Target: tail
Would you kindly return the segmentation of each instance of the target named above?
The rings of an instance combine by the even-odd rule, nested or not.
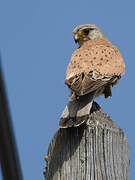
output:
[[[80,97],[77,99],[73,101],[69,101],[67,105],[64,110],[64,111],[61,116],[59,124],[60,128],[76,127],[80,125],[86,121],[89,117],[89,116],[93,101],[92,101],[95,94],[95,91],[91,93]]]

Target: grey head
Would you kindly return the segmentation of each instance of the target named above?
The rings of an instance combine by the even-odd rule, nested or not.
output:
[[[106,36],[104,34],[96,25],[92,24],[86,24],[78,26],[73,30],[73,32],[72,33],[74,37],[75,42],[79,44],[80,47],[85,41],[96,39],[106,39]]]

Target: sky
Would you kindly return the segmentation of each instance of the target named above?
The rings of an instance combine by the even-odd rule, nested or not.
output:
[[[48,146],[54,134],[58,128],[59,119],[67,103],[69,94],[68,88],[64,85],[65,74],[66,68],[69,62],[71,55],[77,46],[74,42],[72,35],[72,31],[77,25],[86,24],[96,24],[105,34],[112,43],[118,47],[124,59],[126,66],[126,73],[121,79],[118,85],[114,87],[112,91],[113,95],[111,98],[105,99],[101,97],[96,100],[102,108],[122,129],[127,137],[130,148],[130,180],[134,180],[135,168],[135,142],[134,138],[135,134],[134,101],[135,84],[134,82],[135,62],[134,58],[135,46],[135,2],[131,0],[128,1],[118,0],[109,1],[105,0],[100,1],[80,0],[59,0],[55,1],[49,0],[7,0],[0,3],[0,48],[3,68],[12,120],[23,174],[25,180],[31,180],[44,179],[43,174],[45,163],[44,158],[47,153]]]

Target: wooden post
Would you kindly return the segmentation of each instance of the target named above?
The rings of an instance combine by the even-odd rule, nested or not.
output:
[[[49,146],[48,150],[48,154],[46,158],[45,158],[47,162],[46,167],[46,171],[44,174],[46,180],[129,180],[129,148],[127,140],[123,132],[101,109],[97,103],[93,102],[90,114],[87,122],[78,127],[73,127],[65,129],[59,129],[54,136]]]

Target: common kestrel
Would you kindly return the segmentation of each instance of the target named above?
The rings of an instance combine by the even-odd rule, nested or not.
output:
[[[109,42],[104,34],[97,26],[89,24],[85,24],[77,27],[73,30],[73,34],[75,42],[79,44],[79,49],[75,50],[71,57],[70,62],[67,68],[66,73],[66,77],[65,82],[68,86],[71,92],[70,98],[68,103],[64,111],[61,116],[59,124],[61,128],[76,127],[83,123],[88,119],[92,103],[93,98],[104,94],[105,98],[112,96],[111,87],[116,84],[121,77],[125,72],[125,65],[122,57],[118,49]]]
[[[75,40],[79,45],[79,49],[75,50],[71,57],[70,62],[67,68],[66,73],[66,78],[65,82],[68,86],[71,91],[71,95],[69,99],[70,101],[74,101],[75,99],[87,94],[95,91],[95,93],[94,97],[100,96],[100,95],[104,94],[105,98],[112,96],[111,87],[112,86],[116,84],[121,77],[125,72],[125,65],[122,57],[119,51],[116,46],[114,46],[109,42],[104,34],[97,26],[89,24],[85,24],[77,27],[73,30],[73,35]]]

